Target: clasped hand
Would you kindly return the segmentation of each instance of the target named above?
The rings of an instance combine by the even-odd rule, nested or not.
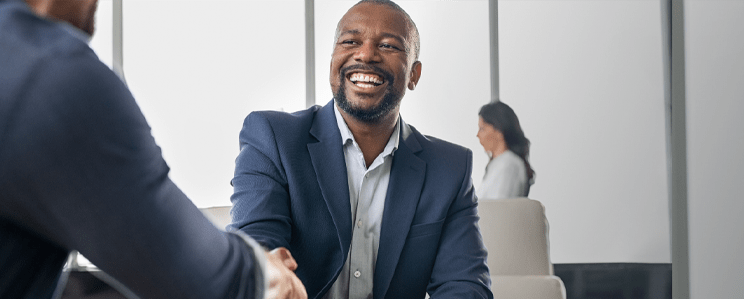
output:
[[[269,289],[266,294],[266,298],[271,299],[287,298],[296,299],[306,299],[307,295],[305,287],[293,271],[297,269],[298,265],[292,256],[289,250],[283,247],[280,247],[273,250],[264,252],[267,259],[267,264],[269,279]]]

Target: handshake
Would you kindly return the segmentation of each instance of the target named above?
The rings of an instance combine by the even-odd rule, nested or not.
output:
[[[307,294],[304,285],[294,273],[298,266],[297,262],[293,258],[289,250],[283,247],[280,247],[273,250],[265,252],[268,277],[269,281],[269,288],[265,294],[265,298],[270,299],[280,298],[307,299]]]

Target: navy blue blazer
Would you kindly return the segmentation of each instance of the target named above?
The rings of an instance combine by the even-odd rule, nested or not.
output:
[[[255,298],[260,267],[255,266],[253,250],[239,236],[218,231],[168,177],[169,169],[134,98],[119,78],[101,62],[90,47],[64,27],[72,25],[41,18],[22,0],[0,0],[0,298],[52,298],[69,252],[76,249],[101,269],[125,285],[141,298]]]
[[[247,116],[240,134],[240,153],[236,160],[233,197],[232,222],[228,228],[241,230],[269,248],[287,247],[299,265],[296,273],[306,287],[309,298],[320,298],[329,290],[345,263],[352,237],[351,206],[342,142],[331,100],[325,107],[317,106],[291,114],[271,111],[254,112]],[[471,180],[472,152],[466,148],[420,134],[415,128],[402,123],[399,147],[394,155],[382,220],[373,291],[374,298],[424,298],[427,291],[432,298],[492,298],[485,250],[478,227],[477,202]]]

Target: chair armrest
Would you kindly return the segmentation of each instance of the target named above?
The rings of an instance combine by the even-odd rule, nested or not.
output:
[[[524,276],[518,275],[491,275],[492,285],[492,291],[495,298],[522,299],[566,299],[566,292],[565,287],[562,281],[559,277],[552,275],[528,275]]]

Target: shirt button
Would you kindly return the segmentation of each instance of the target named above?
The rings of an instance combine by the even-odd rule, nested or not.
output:
[[[355,271],[354,273],[354,277],[359,278],[361,275],[360,271]]]
[[[362,222],[360,219],[357,223],[357,225],[360,229],[362,226]]]

